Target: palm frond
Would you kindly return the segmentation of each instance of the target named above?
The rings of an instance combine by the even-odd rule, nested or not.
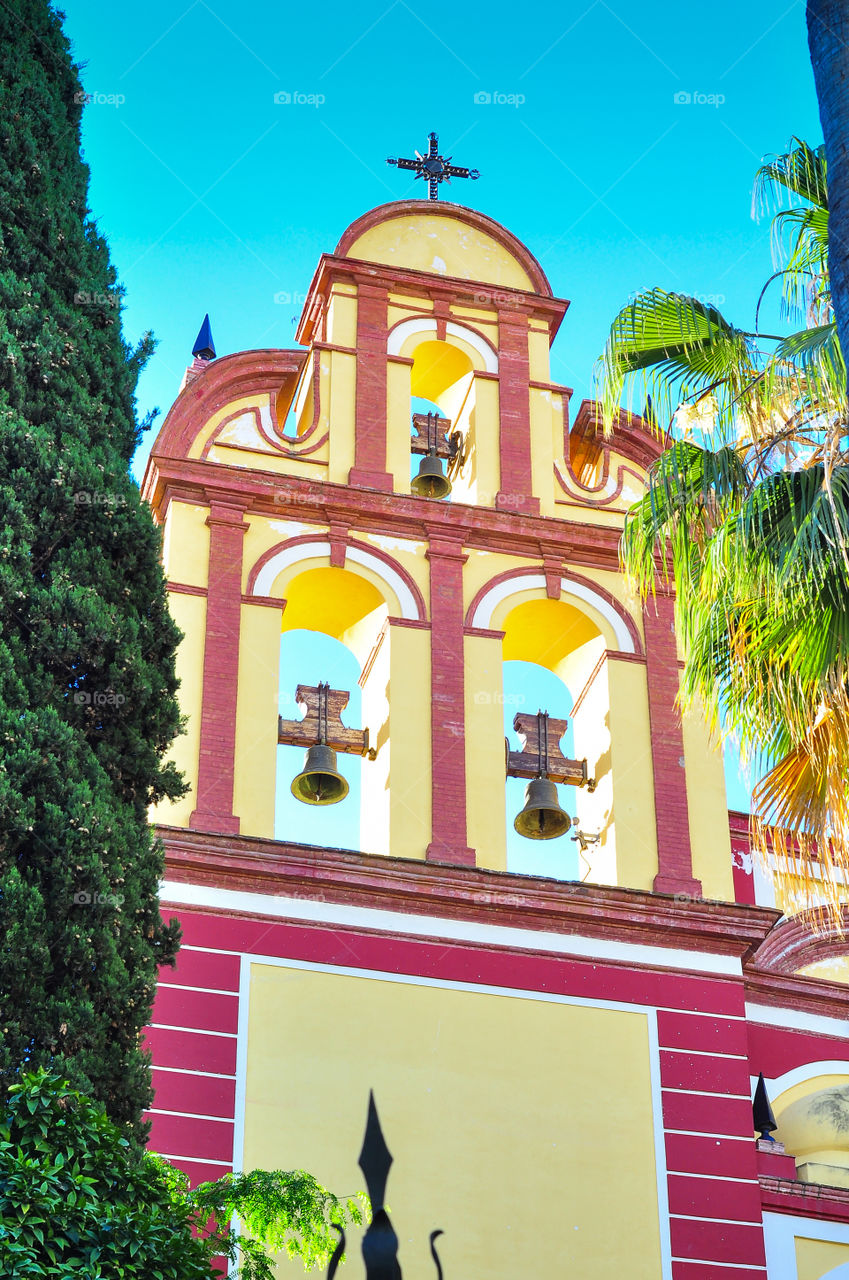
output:
[[[789,150],[764,162],[756,172],[753,199],[753,214],[775,208],[789,195],[799,197],[823,209],[828,210],[825,150],[823,144],[814,149],[802,139],[791,137]]]
[[[657,288],[640,293],[620,310],[611,327],[607,344],[595,370],[606,431],[610,429],[627,383],[640,386],[643,396],[651,395],[661,416],[669,420],[680,402],[709,393],[719,394],[718,413],[729,420],[730,399],[741,396],[758,373],[753,364],[752,335],[734,328],[717,309],[694,298]]]

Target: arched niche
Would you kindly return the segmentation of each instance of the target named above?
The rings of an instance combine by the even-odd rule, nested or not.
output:
[[[436,320],[426,316],[403,320],[390,331],[388,343],[388,446],[393,471],[401,470],[400,449],[409,436],[411,414],[418,399],[433,403],[462,438],[462,466],[452,468],[453,500],[491,506],[498,486],[498,392],[497,387],[498,357],[489,340],[472,329],[449,321],[440,335]]]
[[[849,1063],[830,1062],[810,1064],[768,1085],[778,1128],[773,1137],[785,1145],[787,1151],[796,1161],[798,1179],[802,1181],[849,1188]]]
[[[356,723],[346,711],[342,721],[352,728],[367,728],[376,759],[363,761],[360,771],[361,820],[358,847],[366,852],[423,858],[430,837],[429,746],[419,728],[428,721],[429,657],[423,600],[413,580],[386,554],[354,541],[345,547],[345,566],[331,564],[331,545],[319,536],[294,539],[269,550],[251,570],[243,613],[237,733],[236,793],[244,833],[273,836],[276,783],[277,733],[273,712],[280,699],[293,699],[298,683],[317,684],[319,674],[311,670],[309,679],[285,662],[282,636],[306,631],[327,636],[349,651],[355,662],[349,684],[335,684],[329,674],[320,678],[361,695]],[[423,669],[426,681],[410,681],[409,672]],[[286,719],[301,718],[291,701]],[[426,776],[427,790],[413,786],[414,780]],[[330,844],[321,837],[307,843]],[[251,608],[252,598],[264,607]]]
[[[549,599],[529,590],[507,598],[495,611],[495,626],[504,632],[502,647],[504,664],[522,663],[528,679],[524,711],[536,711],[539,691],[557,697],[550,685],[535,678],[535,669],[549,671],[563,687],[562,709],[543,705],[539,708],[569,719],[569,731],[562,741],[562,752],[577,759],[587,759],[589,775],[597,782],[594,792],[564,785],[558,788],[561,805],[577,822],[574,830],[589,838],[584,849],[580,876],[570,832],[544,844],[551,851],[553,865],[548,873],[559,878],[584,878],[597,883],[615,883],[616,871],[610,755],[609,693],[605,671],[596,671],[609,646],[598,622],[569,598]],[[514,802],[515,786],[508,784],[508,794]],[[508,805],[508,832],[514,818]]]
[[[561,786],[561,806],[578,821],[576,827],[588,841],[581,844],[578,877],[592,882],[650,889],[657,868],[657,846],[646,677],[637,628],[624,610],[601,588],[579,576],[561,578],[559,598],[552,598],[544,572],[532,569],[508,572],[480,589],[467,612],[466,666],[472,693],[466,710],[471,722],[467,745],[467,770],[475,774],[476,786],[471,788],[471,842],[479,849],[503,837],[504,821],[493,817],[492,781],[505,770],[495,744],[502,726],[505,662],[532,663],[553,673],[568,690],[572,758],[587,761],[588,775],[597,782],[594,790]],[[492,855],[489,865],[504,866]],[[529,710],[538,710],[532,696]],[[479,790],[487,800],[475,800]]]

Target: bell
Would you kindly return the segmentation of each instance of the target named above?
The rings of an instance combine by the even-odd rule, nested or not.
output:
[[[317,805],[327,805],[339,802],[348,794],[349,788],[347,781],[337,770],[336,752],[325,744],[317,744],[308,749],[303,771],[294,778],[291,785],[292,794],[299,800],[305,803]]]
[[[542,840],[552,839],[563,835],[571,826],[571,818],[560,806],[555,783],[549,778],[542,776],[532,779],[528,784],[526,790],[526,799],[524,807],[515,818],[514,827],[518,834],[529,839]]]
[[[417,496],[433,499],[442,499],[451,493],[452,485],[443,471],[442,461],[434,454],[426,454],[421,461],[418,474],[411,482],[411,491]]]

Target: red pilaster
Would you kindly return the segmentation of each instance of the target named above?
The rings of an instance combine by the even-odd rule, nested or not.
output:
[[[209,576],[204,657],[198,783],[196,806],[190,818],[190,828],[226,834],[239,834],[239,819],[233,812],[234,766],[240,626],[242,565],[244,533],[248,527],[241,507],[213,501],[207,523],[210,529]]]
[[[349,484],[392,492],[394,479],[386,470],[387,362],[388,320],[388,292],[385,287],[359,282],[357,302],[357,358],[355,436],[355,462],[349,473]]]
[[[683,738],[680,715],[676,702],[679,689],[679,670],[674,624],[674,605],[671,597],[658,591],[655,597],[647,601],[644,611],[645,644],[658,854],[658,870],[653,887],[658,892],[681,894],[696,898],[701,897],[701,883],[693,877]]]
[[[496,497],[496,509],[539,514],[539,500],[532,495],[528,326],[526,316],[509,312],[499,314],[499,393],[500,415],[500,487]]]
[[[430,540],[427,554],[430,564],[431,631],[432,837],[427,852],[427,859],[474,866],[475,854],[466,844],[466,798],[464,676],[463,566],[466,560],[461,542],[430,530]]]

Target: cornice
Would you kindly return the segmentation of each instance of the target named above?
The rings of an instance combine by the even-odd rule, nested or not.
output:
[[[363,854],[242,836],[223,836],[174,827],[158,827],[166,849],[167,879],[236,891],[299,897],[318,901],[531,930],[672,948],[746,959],[774,925],[779,913],[765,908],[706,901],[683,902],[672,896],[619,888],[553,880],[454,865]]]
[[[227,494],[227,501],[242,500],[246,513],[303,521],[308,510],[311,524],[328,524],[331,518],[346,520],[351,528],[391,536],[425,540],[427,527],[440,528],[442,538],[462,543],[465,548],[499,552],[538,561],[540,539],[551,545],[567,561],[584,567],[618,570],[620,528],[569,521],[561,517],[531,516],[456,503],[438,505],[413,495],[393,494],[251,469],[245,469],[202,460],[180,459],[152,453],[145,479],[145,496],[162,518],[171,498],[201,504],[220,494]]]
[[[833,1019],[842,1017],[849,1018],[849,985],[801,975],[767,971],[757,966],[753,955],[744,969],[746,999],[753,1003],[795,1010]],[[773,915],[780,918],[777,911]]]
[[[810,1183],[761,1175],[759,1180],[763,1210],[849,1223],[849,1190]]]

